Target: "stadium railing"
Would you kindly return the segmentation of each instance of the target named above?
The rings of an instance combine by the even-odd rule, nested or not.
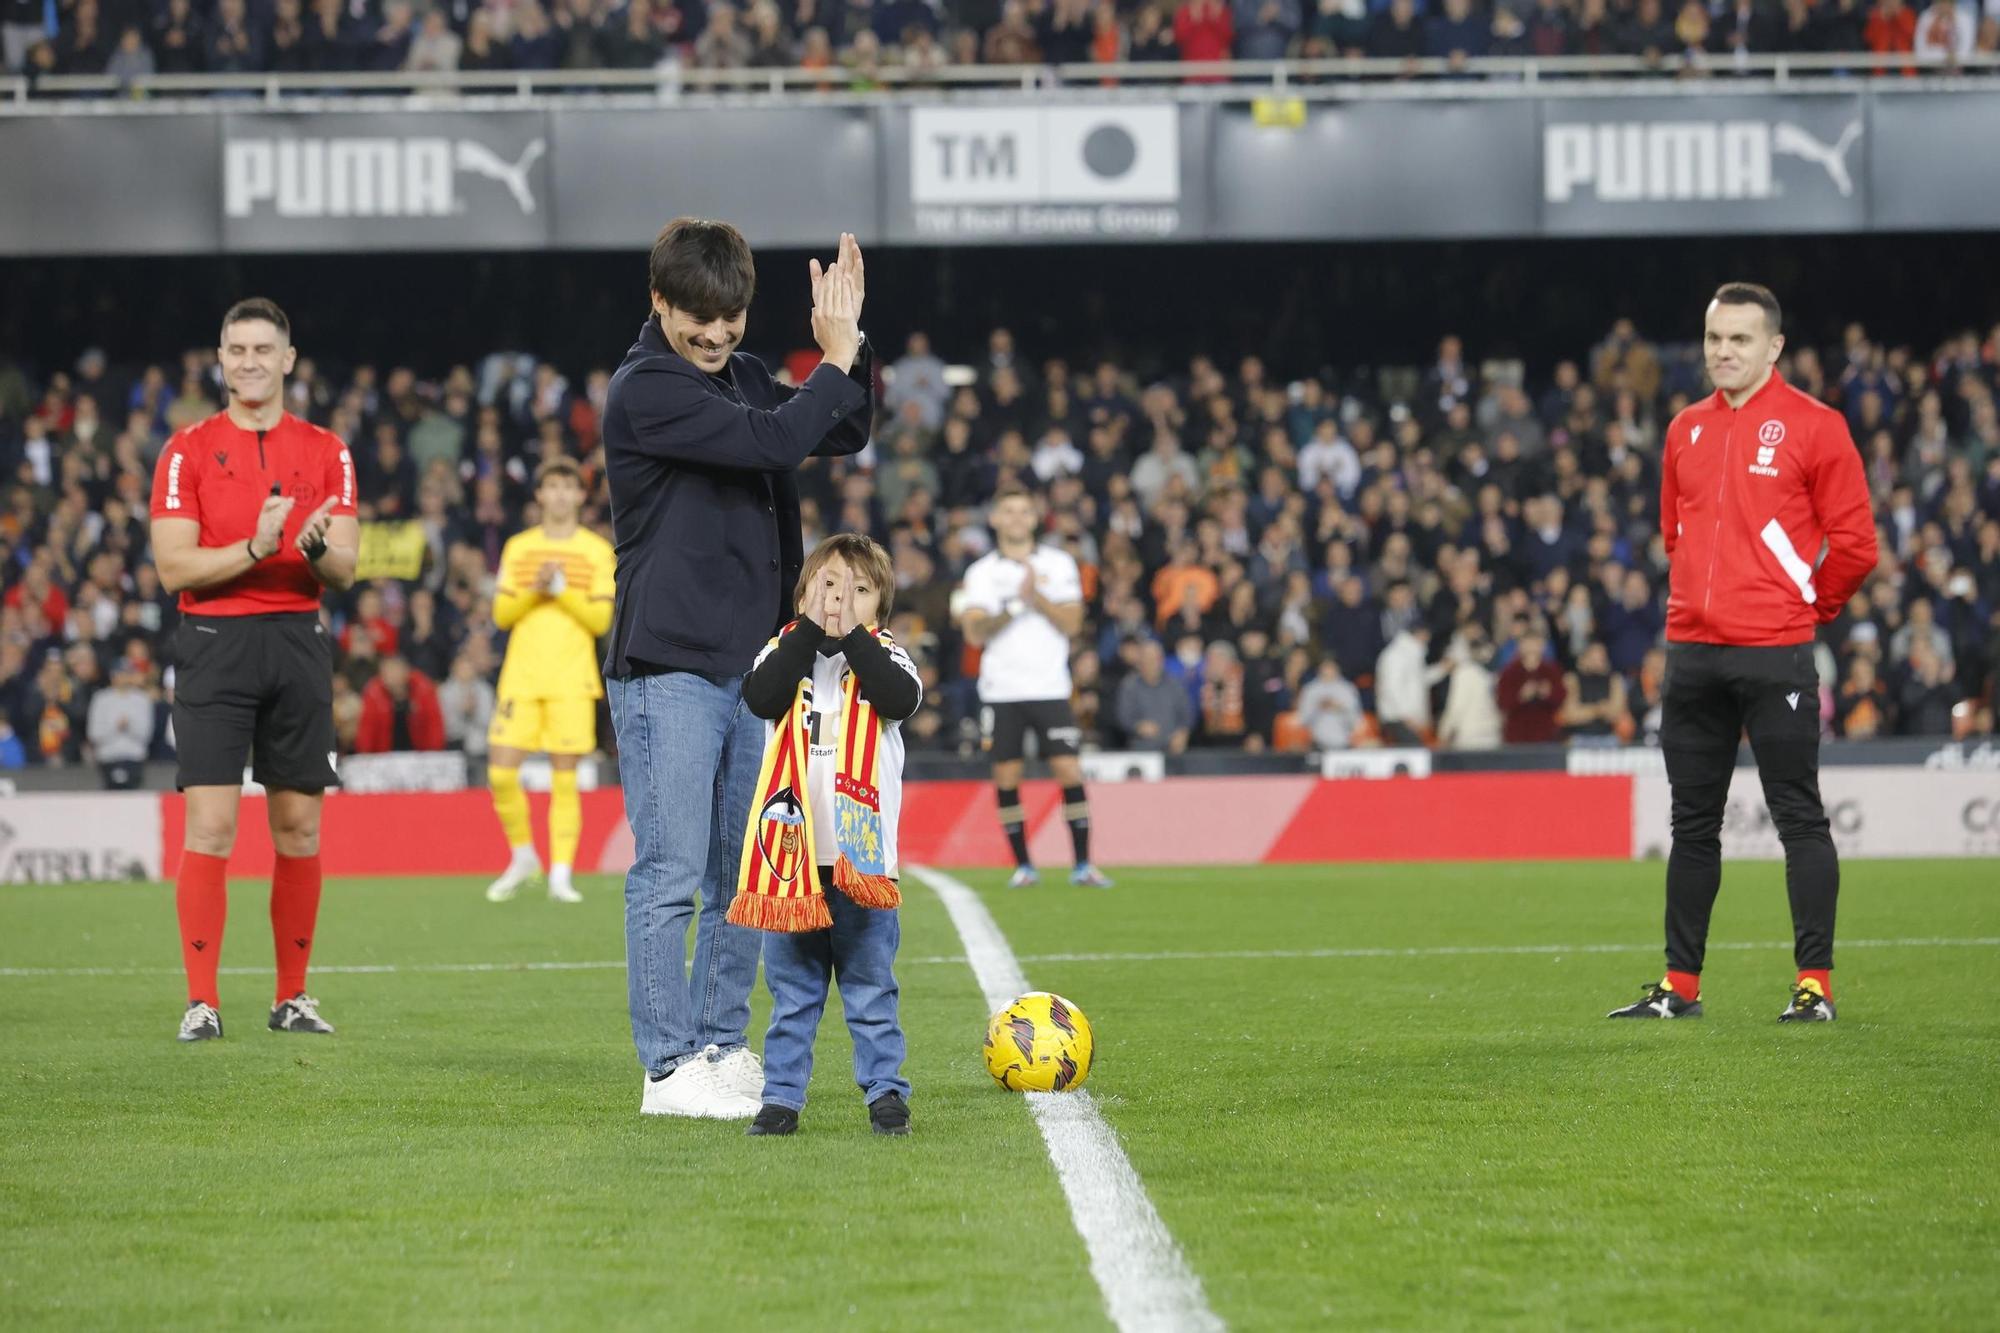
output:
[[[1907,53],[1786,53],[1744,57],[1714,56],[1655,61],[1635,56],[1481,57],[1454,66],[1443,58],[1119,63],[1050,65],[969,65],[917,71],[887,66],[874,75],[882,90],[860,91],[836,87],[850,76],[843,70],[777,69],[698,70],[671,64],[640,70],[578,69],[540,71],[155,74],[126,81],[106,74],[0,78],[0,108],[17,111],[40,105],[123,107],[134,101],[225,95],[260,97],[271,102],[332,96],[641,97],[670,100],[691,97],[870,102],[885,96],[1039,95],[1054,90],[1111,97],[1171,93],[1179,100],[1235,101],[1274,96],[1309,100],[1365,97],[1443,99],[1546,95],[1568,86],[1599,93],[1605,81],[1630,81],[1650,94],[1714,92],[1713,79],[1726,79],[1728,90],[1846,82],[1871,72],[1920,71],[1877,86],[1913,88],[1990,86],[2000,80],[2000,54],[1970,54],[1952,66],[1920,65]]]

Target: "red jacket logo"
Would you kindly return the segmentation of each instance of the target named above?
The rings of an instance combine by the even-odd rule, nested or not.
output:
[[[1759,428],[1758,437],[1762,445],[1775,447],[1785,439],[1785,427],[1781,420],[1771,419],[1763,423]]]

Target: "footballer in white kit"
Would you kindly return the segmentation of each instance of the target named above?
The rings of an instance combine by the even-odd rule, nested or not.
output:
[[[1084,608],[1080,574],[1075,560],[1064,551],[1035,543],[1039,514],[1035,499],[1024,490],[1008,489],[996,496],[991,512],[996,548],[966,569],[958,617],[967,639],[983,649],[978,683],[983,739],[993,765],[1001,821],[1017,864],[1009,886],[1028,888],[1039,881],[1030,859],[1019,791],[1026,733],[1037,733],[1040,753],[1063,788],[1064,816],[1071,830],[1075,859],[1072,883],[1107,888],[1112,882],[1090,862],[1088,808],[1077,755],[1079,734],[1071,704],[1070,643],[1082,624]]]

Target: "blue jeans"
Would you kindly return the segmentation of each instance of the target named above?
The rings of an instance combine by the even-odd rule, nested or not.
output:
[[[907,1048],[899,1017],[899,986],[891,970],[901,937],[898,911],[863,908],[829,887],[826,896],[833,921],[831,930],[767,934],[763,946],[765,977],[773,998],[772,1022],[765,1039],[763,1101],[797,1110],[804,1108],[815,1039],[828,992],[829,974],[836,979],[853,1044],[855,1081],[868,1105],[893,1092],[908,1099],[911,1085],[900,1075]],[[821,869],[822,884],[830,882],[830,870]]]
[[[725,1052],[745,1046],[750,992],[756,976],[760,931],[728,924],[724,918],[735,892],[741,846],[764,746],[766,725],[741,702],[741,678],[673,672],[605,681],[618,743],[625,809],[635,840],[635,858],[625,884],[628,993],[634,1039],[640,1061],[650,1075],[662,1075],[713,1043]],[[702,901],[691,974],[684,971],[687,928],[695,913],[697,887]]]

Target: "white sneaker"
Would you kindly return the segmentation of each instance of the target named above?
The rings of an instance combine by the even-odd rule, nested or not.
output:
[[[642,1115],[662,1115],[729,1120],[754,1118],[760,1108],[759,1098],[741,1094],[724,1082],[718,1048],[711,1044],[702,1054],[684,1062],[663,1080],[646,1079],[642,1099]]]
[[[560,903],[580,903],[584,901],[582,895],[573,887],[571,867],[562,863],[550,866],[548,873],[548,894],[551,900]]]
[[[541,865],[533,844],[514,847],[508,868],[487,887],[485,895],[489,902],[504,902],[512,899],[522,884],[541,873]]]
[[[757,1100],[761,1107],[764,1082],[764,1071],[760,1057],[745,1046],[720,1058],[719,1067],[724,1087]]]

